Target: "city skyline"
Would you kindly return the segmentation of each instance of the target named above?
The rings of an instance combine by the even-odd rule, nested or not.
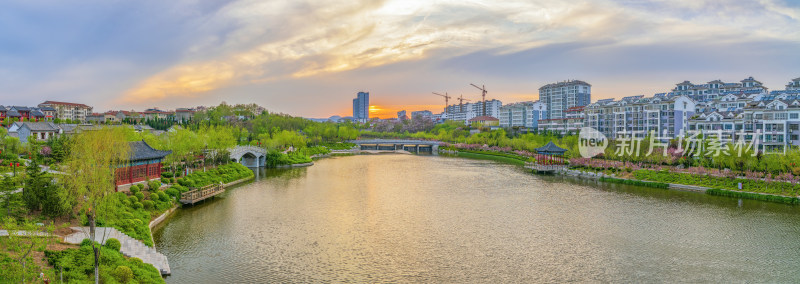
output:
[[[736,82],[752,75],[772,90],[781,88],[798,73],[800,41],[800,7],[790,1],[648,1],[633,3],[622,1],[593,1],[567,4],[559,1],[481,2],[451,2],[403,1],[328,3],[227,1],[212,4],[181,2],[140,2],[117,4],[94,2],[71,3],[14,1],[0,5],[0,76],[4,104],[33,105],[49,100],[85,103],[101,110],[189,107],[227,103],[258,103],[269,110],[307,117],[345,116],[352,111],[351,98],[361,89],[372,93],[370,115],[383,118],[395,116],[397,111],[442,110],[445,101],[429,92],[445,92],[477,101],[481,94],[468,84],[486,85],[489,98],[508,103],[538,99],[539,86],[572,78],[592,83],[592,100],[667,92],[684,79],[699,84],[716,79]]]

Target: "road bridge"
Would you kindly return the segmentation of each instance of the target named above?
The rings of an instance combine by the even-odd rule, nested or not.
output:
[[[362,151],[406,151],[416,153],[438,153],[438,148],[441,142],[437,141],[415,140],[387,139],[371,139],[369,140],[353,140],[348,142],[357,144]]]

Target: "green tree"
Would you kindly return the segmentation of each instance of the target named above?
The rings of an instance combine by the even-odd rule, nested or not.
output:
[[[115,172],[117,167],[125,163],[129,156],[129,146],[124,137],[124,132],[119,128],[105,127],[95,131],[84,131],[75,136],[70,148],[70,153],[65,162],[66,167],[65,184],[70,193],[75,199],[75,207],[86,214],[90,228],[89,238],[94,240],[99,207],[113,193],[115,185]],[[99,248],[92,241],[92,248],[94,253],[95,283],[99,283]]]

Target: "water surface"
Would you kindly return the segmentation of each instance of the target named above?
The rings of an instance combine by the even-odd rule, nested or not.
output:
[[[319,160],[313,167],[287,170],[259,170],[257,181],[228,191],[221,197],[178,212],[153,233],[158,251],[168,256],[173,275],[165,279],[170,283],[357,282],[447,282],[451,283],[600,281],[607,282],[796,282],[800,276],[800,210],[794,206],[703,195],[696,193],[628,186],[554,176],[535,176],[515,166],[488,161],[430,156],[392,155],[366,155]]]

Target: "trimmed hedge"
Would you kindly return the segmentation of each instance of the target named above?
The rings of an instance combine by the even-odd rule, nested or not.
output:
[[[651,187],[655,188],[668,189],[670,184],[663,183],[634,180],[621,179],[617,178],[601,177],[599,181],[614,183],[630,185],[639,186]]]
[[[706,194],[718,196],[722,196],[736,198],[757,200],[764,201],[780,203],[791,204],[795,205],[800,203],[800,199],[792,197],[779,196],[773,195],[763,194],[744,192],[734,191],[719,189],[706,189]]]

